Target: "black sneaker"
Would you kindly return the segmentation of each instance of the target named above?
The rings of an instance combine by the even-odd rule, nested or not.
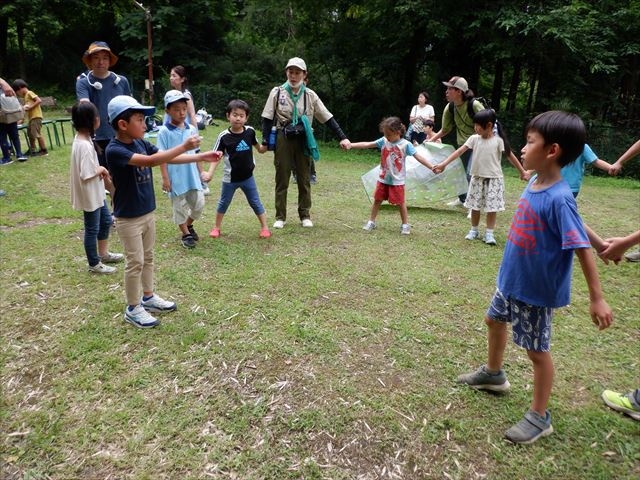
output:
[[[196,244],[194,237],[190,234],[186,234],[182,236],[182,245],[186,248],[195,248]]]
[[[195,230],[194,229],[193,225],[190,225],[187,227],[190,234],[196,242],[199,241],[199,237]]]

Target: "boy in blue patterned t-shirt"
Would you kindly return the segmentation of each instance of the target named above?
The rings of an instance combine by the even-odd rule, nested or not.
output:
[[[505,432],[506,438],[515,443],[529,444],[552,433],[551,416],[547,408],[552,386],[554,369],[550,351],[551,323],[554,309],[568,304],[570,300],[571,274],[574,251],[578,257],[589,289],[591,319],[601,330],[610,326],[613,320],[611,310],[603,297],[594,258],[590,251],[590,244],[569,186],[560,173],[561,168],[575,159],[582,151],[586,134],[583,122],[574,114],[552,111],[537,115],[526,128],[527,143],[522,150],[524,166],[537,172],[523,192],[513,219],[497,280],[497,288],[485,318],[488,329],[488,361],[475,372],[460,375],[457,381],[475,388],[501,392],[508,390],[510,386],[502,367],[507,338],[507,323],[512,323],[514,343],[526,349],[533,366],[533,398],[531,407],[522,420]]]

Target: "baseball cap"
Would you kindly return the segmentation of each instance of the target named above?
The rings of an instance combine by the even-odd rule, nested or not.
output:
[[[171,104],[177,101],[182,100],[188,100],[189,98],[185,93],[178,90],[170,90],[165,93],[164,99],[164,103],[165,109]]]
[[[296,67],[306,72],[307,70],[306,64],[304,60],[302,58],[296,57],[292,57],[294,58],[290,58],[285,68],[285,70],[291,67]]]
[[[133,110],[142,112],[146,117],[155,113],[155,107],[151,106],[144,106],[137,102],[133,97],[126,95],[119,95],[110,100],[108,107],[108,118],[110,123],[122,113],[128,110]]]
[[[465,78],[456,76],[454,76],[447,82],[442,82],[444,86],[455,88],[460,90],[465,93],[469,90],[468,84]]]
[[[92,54],[101,51],[107,51],[110,56],[110,67],[114,66],[118,60],[118,57],[112,52],[110,48],[106,42],[98,41],[94,41],[88,48],[84,53],[82,59],[87,67],[91,68],[90,58]]]

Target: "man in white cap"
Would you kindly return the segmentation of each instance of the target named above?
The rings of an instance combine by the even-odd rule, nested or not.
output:
[[[443,112],[441,129],[429,141],[434,142],[451,132],[455,126],[456,132],[456,148],[460,147],[469,137],[475,133],[474,128],[473,114],[485,108],[482,103],[474,99],[474,93],[469,89],[468,84],[465,78],[458,76],[454,76],[447,82],[442,82],[446,87],[445,97],[448,103]],[[472,151],[469,150],[460,157],[467,172],[469,171],[469,163]],[[450,205],[461,206],[466,198],[466,194],[461,194],[458,199]]]

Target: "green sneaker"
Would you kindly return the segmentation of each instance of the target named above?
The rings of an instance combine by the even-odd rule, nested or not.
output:
[[[473,388],[498,392],[505,392],[509,390],[510,384],[506,377],[504,370],[500,370],[497,374],[491,374],[487,372],[485,364],[476,370],[478,371],[460,375],[457,379],[457,383],[468,385]]]
[[[521,444],[529,444],[533,443],[538,439],[550,435],[553,431],[550,412],[546,409],[546,415],[543,417],[533,410],[529,410],[521,421],[507,430],[505,433],[505,438],[514,443]]]
[[[633,391],[627,394],[623,394],[605,389],[602,394],[602,398],[606,405],[615,410],[625,414],[636,420],[640,420],[640,406],[635,400]]]

